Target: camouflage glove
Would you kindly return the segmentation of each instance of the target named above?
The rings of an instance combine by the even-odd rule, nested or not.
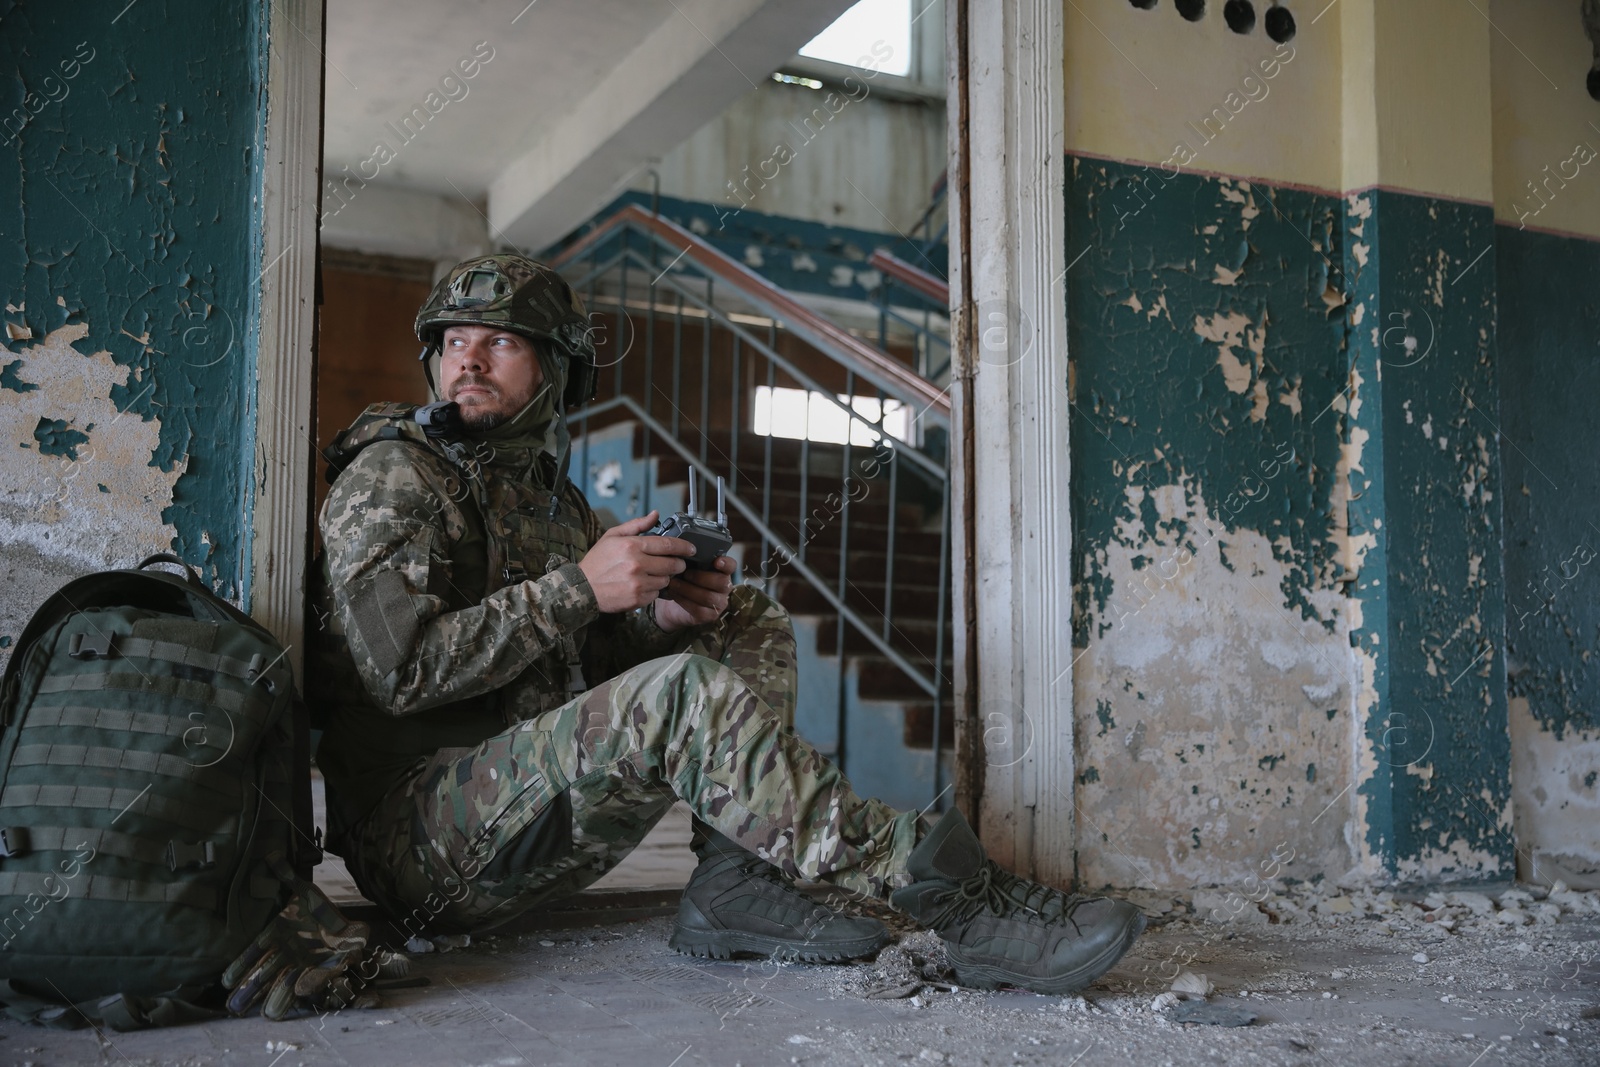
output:
[[[222,975],[223,986],[232,992],[226,1002],[229,1012],[242,1016],[258,1005],[266,1018],[282,1021],[296,1006],[317,1010],[327,1006],[346,1006],[356,998],[348,973],[364,954],[371,930],[366,923],[348,921],[322,892],[309,882],[297,881],[289,903]]]

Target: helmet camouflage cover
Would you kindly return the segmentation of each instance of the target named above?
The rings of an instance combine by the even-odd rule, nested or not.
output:
[[[456,265],[438,282],[416,316],[414,333],[426,346],[421,357],[425,362],[440,351],[444,330],[453,325],[479,325],[505,328],[535,340],[548,342],[558,356],[564,357],[565,383],[561,397],[567,410],[592,398],[597,378],[591,325],[580,298],[554,269],[519,254],[496,254],[469,259]]]

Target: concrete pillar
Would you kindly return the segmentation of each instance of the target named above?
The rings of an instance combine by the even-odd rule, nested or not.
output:
[[[1398,4],[1361,0],[1340,5],[1346,59],[1343,120],[1345,192],[1338,256],[1348,317],[1350,378],[1332,410],[1346,423],[1344,466],[1350,492],[1348,556],[1356,615],[1350,634],[1362,680],[1356,702],[1357,864],[1371,875],[1400,880],[1511,876],[1512,853],[1501,546],[1502,476],[1498,435],[1499,382],[1495,354],[1496,281],[1489,70],[1492,27],[1472,6],[1434,0]]]

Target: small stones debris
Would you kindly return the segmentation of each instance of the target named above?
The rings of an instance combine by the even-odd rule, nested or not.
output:
[[[447,952],[456,949],[470,947],[472,937],[468,934],[447,934],[436,936],[431,939],[440,952]]]
[[[1179,1004],[1181,999],[1174,993],[1170,992],[1163,992],[1152,999],[1150,1010],[1157,1013],[1167,1011]]]
[[[1250,1026],[1259,1018],[1256,1013],[1246,1009],[1201,1001],[1191,1001],[1182,1004],[1173,1009],[1169,1017],[1174,1022],[1216,1025],[1228,1027]]]
[[[419,936],[413,936],[405,942],[405,951],[412,954],[423,954],[435,952],[436,948],[432,941]]]
[[[1188,997],[1204,998],[1214,992],[1215,987],[1205,974],[1196,974],[1187,970],[1181,970],[1170,986],[1172,992]]]
[[[912,996],[921,990],[922,984],[919,980],[905,983],[879,985],[868,989],[863,995],[868,999],[903,999]]]
[[[1425,964],[1431,961],[1427,953],[1423,952],[1417,952],[1412,956],[1413,962],[1420,964]]]

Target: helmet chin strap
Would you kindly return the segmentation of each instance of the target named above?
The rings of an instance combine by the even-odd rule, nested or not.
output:
[[[555,404],[554,430],[557,446],[557,470],[552,489],[548,517],[553,520],[558,514],[561,487],[566,480],[570,462],[571,438],[566,419],[564,396],[563,390],[557,393]]]

